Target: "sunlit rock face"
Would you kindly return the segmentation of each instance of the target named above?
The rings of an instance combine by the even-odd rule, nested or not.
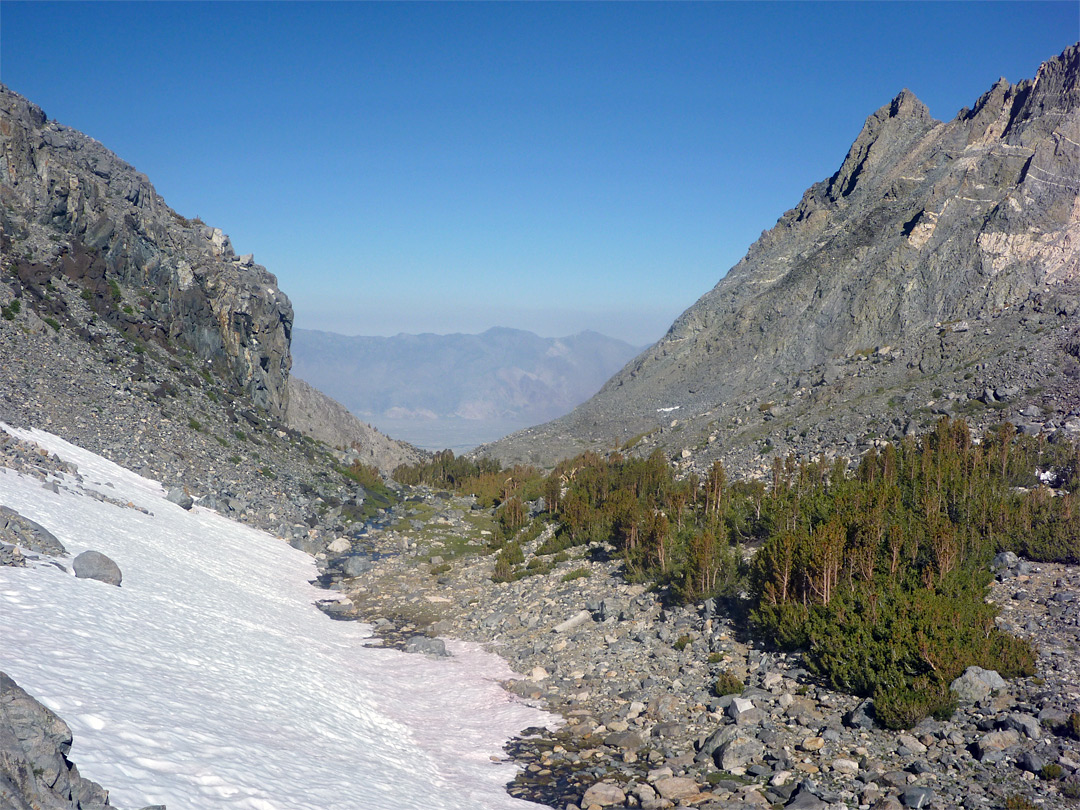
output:
[[[167,206],[145,176],[89,137],[49,120],[41,109],[0,85],[0,221],[3,227],[3,249],[23,286],[39,290],[59,275],[83,285],[96,313],[133,339],[192,353],[203,364],[250,396],[253,402],[274,417],[283,418],[287,405],[287,381],[291,362],[289,347],[293,316],[290,300],[277,288],[276,278],[248,256],[237,257],[226,234],[197,220],[188,220]],[[64,312],[44,313],[61,320]]]
[[[704,460],[730,450],[735,443],[760,445],[777,427],[761,423],[773,417],[795,429],[795,438],[782,436],[774,447],[800,449],[799,430],[814,431],[831,414],[847,424],[822,434],[821,445],[896,429],[891,420],[918,418],[917,408],[932,408],[949,392],[959,404],[997,387],[1020,389],[1000,418],[1034,405],[1067,420],[1076,403],[1061,379],[1070,373],[1070,337],[1077,326],[1080,275],[1080,45],[1043,64],[1034,78],[1012,85],[1003,79],[949,122],[938,122],[907,89],[869,117],[835,175],[812,186],[714,287],[677,319],[665,337],[612,378],[597,396],[566,417],[484,449],[508,460],[533,457],[543,461],[648,433],[651,445]],[[1009,367],[1002,358],[1022,349],[1030,354],[1028,363]],[[851,419],[835,412],[861,400]],[[874,361],[859,369],[853,365],[859,357]]]

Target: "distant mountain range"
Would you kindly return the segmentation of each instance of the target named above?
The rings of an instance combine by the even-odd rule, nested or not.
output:
[[[481,334],[402,334],[392,337],[347,336],[328,332],[297,329],[292,334],[293,373],[346,406],[351,412],[389,434],[429,449],[451,448],[459,452],[516,430],[561,416],[597,392],[606,380],[639,352],[641,348],[589,331],[563,338],[545,338],[524,330],[494,327]]]

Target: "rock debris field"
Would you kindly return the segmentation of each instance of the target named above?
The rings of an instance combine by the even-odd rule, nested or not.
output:
[[[1003,554],[990,597],[1000,606],[999,623],[1010,632],[1032,639],[1039,651],[1036,677],[1005,682],[995,673],[969,673],[956,684],[961,708],[947,721],[928,719],[909,731],[889,731],[874,724],[872,703],[825,688],[802,667],[798,656],[769,652],[739,634],[723,605],[666,606],[642,585],[626,583],[604,547],[593,547],[543,573],[511,583],[492,583],[493,556],[460,555],[463,536],[480,545],[486,536],[470,500],[431,492],[398,507],[382,528],[356,538],[353,555],[324,561],[324,582],[349,596],[354,609],[334,608],[340,618],[357,616],[372,622],[384,642],[438,653],[416,637],[422,634],[477,640],[506,658],[523,677],[505,683],[508,690],[565,716],[567,724],[556,733],[525,734],[508,748],[524,770],[509,788],[512,794],[560,808],[692,806],[711,810],[759,807],[822,808],[938,808],[1071,807],[1080,784],[1080,742],[1065,730],[1069,715],[1080,708],[1080,571],[1070,566],[1028,563]],[[735,673],[745,684],[741,693],[717,697],[712,688],[720,672]]]

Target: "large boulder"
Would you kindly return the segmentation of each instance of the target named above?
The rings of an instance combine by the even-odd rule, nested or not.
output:
[[[169,490],[166,496],[166,500],[175,504],[186,510],[190,510],[194,503],[192,497],[181,487],[174,487]]]
[[[764,752],[764,746],[757,738],[747,735],[739,735],[715,751],[714,756],[714,761],[719,768],[730,772],[737,768],[742,768],[761,757]]]
[[[417,635],[412,637],[406,642],[405,651],[409,653],[419,653],[442,657],[448,657],[449,653],[442,639],[428,637],[421,635]]]
[[[73,568],[76,577],[93,579],[120,587],[122,579],[122,574],[118,565],[108,557],[100,552],[90,550],[81,553],[73,560]]]
[[[988,670],[975,666],[971,666],[966,669],[963,675],[953,681],[950,686],[951,691],[955,694],[960,703],[972,704],[986,699],[995,691],[1006,689],[1006,683],[999,673],[993,670]]]
[[[606,807],[611,806],[621,806],[625,804],[626,798],[624,791],[616,784],[609,782],[600,782],[591,786],[585,792],[581,804],[584,809],[594,806]]]

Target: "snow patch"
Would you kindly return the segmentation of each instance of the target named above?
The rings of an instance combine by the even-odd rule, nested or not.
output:
[[[364,645],[371,632],[365,624],[330,621],[313,604],[328,595],[310,584],[317,574],[312,559],[282,541],[196,506],[189,513],[164,500],[163,487],[47,433],[3,428],[77,465],[84,482],[65,476],[57,493],[42,488],[39,481],[8,470],[0,471],[0,501],[54,532],[72,555],[94,548],[116,561],[125,577],[121,588],[79,578],[48,563],[29,568],[0,568],[0,615],[5,616],[0,668],[69,723],[76,739],[70,756],[82,774],[107,786],[117,807],[167,804],[170,809],[247,808],[254,810],[457,809],[536,807],[509,797],[503,787],[516,773],[513,764],[498,763],[505,740],[527,726],[550,724],[554,719],[511,698],[496,682],[513,674],[504,661],[470,644],[448,642],[453,658],[439,661]],[[93,487],[112,499],[111,503],[85,497],[80,490]]]

